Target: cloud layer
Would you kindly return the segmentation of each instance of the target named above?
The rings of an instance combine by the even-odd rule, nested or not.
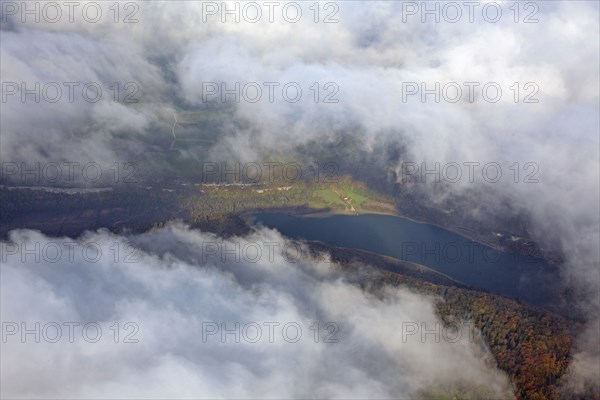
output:
[[[349,283],[332,263],[295,255],[283,257],[284,239],[274,231],[261,229],[247,237],[226,240],[176,224],[141,235],[125,237],[102,232],[88,233],[77,240],[50,238],[31,231],[13,231],[10,241],[19,245],[19,249],[3,247],[2,290],[2,322],[24,322],[30,331],[40,322],[40,343],[35,343],[35,334],[27,334],[23,343],[20,332],[4,337],[2,364],[2,395],[13,398],[84,398],[88,397],[209,398],[411,398],[426,390],[473,391],[496,397],[511,394],[506,376],[494,367],[493,357],[467,329],[461,337],[447,332],[422,338],[420,333],[408,335],[415,323],[433,331],[440,322],[434,310],[434,299],[421,296],[402,288],[387,291],[381,299]],[[239,344],[231,332],[223,338],[220,324],[226,322],[226,329],[233,330],[239,322]],[[102,328],[102,336],[95,344],[96,328],[88,328],[84,337],[83,326],[93,321]],[[55,343],[47,342],[57,336],[55,328],[43,327],[52,322],[63,327],[62,337]],[[66,322],[81,323],[73,328],[73,343],[69,343]],[[23,249],[33,249],[39,243],[38,263],[32,252],[23,259]],[[246,324],[254,323],[262,327],[262,335],[257,340],[257,328]],[[314,322],[319,322],[319,336],[315,336]],[[62,257],[55,257],[57,247],[63,248]],[[113,323],[119,323],[117,341]]]
[[[108,166],[116,162],[132,162],[148,151],[162,159],[170,141],[174,113],[207,108],[203,93],[205,82],[223,82],[230,88],[256,81],[265,90],[259,102],[243,99],[229,110],[214,95],[211,99],[231,113],[210,145],[187,146],[177,151],[177,157],[216,161],[230,160],[259,161],[267,155],[293,155],[306,145],[314,155],[340,142],[340,137],[353,136],[356,148],[367,153],[399,143],[403,150],[401,157],[364,166],[383,165],[381,174],[401,170],[401,163],[496,162],[502,165],[506,178],[495,184],[463,181],[434,189],[428,184],[417,186],[424,200],[438,205],[450,196],[467,197],[463,212],[481,216],[481,220],[523,213],[529,217],[531,237],[545,246],[555,248],[566,257],[562,269],[565,286],[578,293],[576,306],[597,326],[600,281],[599,153],[599,10],[596,2],[540,2],[532,9],[520,8],[516,21],[511,2],[499,2],[503,16],[497,23],[483,17],[481,4],[470,23],[465,8],[460,22],[421,20],[422,12],[411,15],[405,2],[339,2],[335,23],[322,23],[332,10],[321,1],[318,24],[309,3],[302,3],[304,17],[297,23],[287,22],[278,11],[272,24],[265,17],[259,22],[221,23],[221,15],[208,15],[202,2],[146,2],[131,10],[121,9],[116,23],[109,3],[103,3],[102,19],[92,24],[77,12],[72,23],[64,16],[57,22],[21,20],[21,11],[13,15],[2,1],[1,50],[2,81],[33,86],[57,82],[64,90],[59,102],[33,101],[31,94],[23,104],[19,92],[2,101],[0,156],[3,162],[94,162]],[[406,96],[406,83],[425,83],[429,89],[455,82],[463,89],[463,97],[456,103],[434,97]],[[64,82],[99,83],[104,91],[98,102],[85,101],[78,86],[74,102],[68,101]],[[536,164],[538,184],[514,183],[509,167],[518,162],[522,179],[526,162]],[[130,81],[138,85],[137,103],[113,102],[115,81],[120,84],[119,99],[130,93],[122,87]],[[280,88],[292,81],[303,89],[302,99],[294,103],[284,100]],[[487,102],[481,88],[492,81],[501,87],[503,95],[497,103]],[[581,341],[587,352],[577,359],[597,358],[598,341]],[[466,99],[465,82],[479,82],[473,102]],[[266,95],[265,82],[279,82],[273,103]],[[124,17],[134,10],[138,23],[123,23]],[[324,103],[325,96],[334,92],[338,103]],[[314,82],[319,88],[318,102],[314,102]],[[522,23],[533,12],[536,23]],[[530,93],[538,103],[523,103]],[[515,81],[520,91],[515,102]]]

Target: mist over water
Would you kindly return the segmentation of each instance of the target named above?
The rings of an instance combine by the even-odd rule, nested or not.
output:
[[[32,231],[13,231],[9,241],[28,248],[56,246],[64,251],[63,256],[51,261],[30,256],[23,261],[21,251],[8,251],[4,242],[1,288],[3,323],[15,323],[15,333],[4,333],[2,364],[2,396],[13,398],[120,398],[124,395],[135,397],[270,398],[384,398],[413,397],[426,390],[465,391],[509,399],[512,389],[505,374],[496,368],[487,347],[468,330],[443,336],[432,298],[416,294],[405,288],[389,289],[382,299],[364,292],[328,260],[297,256],[292,263],[281,251],[286,239],[273,230],[259,229],[247,237],[224,239],[177,224],[138,235],[122,236],[101,231],[88,233],[77,239],[47,237]],[[408,334],[405,324],[419,327],[423,323],[431,330],[440,329],[438,336],[422,339],[420,332]],[[230,251],[237,247],[259,249],[261,257],[250,259]],[[82,250],[92,246],[100,251],[100,258]],[[208,251],[206,244],[219,245],[220,252]]]

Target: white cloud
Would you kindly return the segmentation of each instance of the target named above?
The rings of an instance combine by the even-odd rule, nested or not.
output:
[[[125,237],[102,232],[85,234],[72,245],[72,260],[66,253],[53,264],[53,244],[63,245],[68,239],[49,238],[31,231],[14,231],[10,241],[31,249],[39,242],[41,259],[37,263],[31,254],[23,261],[21,250],[3,248],[5,260],[2,266],[2,322],[26,322],[29,330],[39,321],[43,332],[46,323],[97,322],[104,331],[98,343],[89,343],[82,337],[81,326],[75,327],[73,343],[69,343],[67,330],[56,344],[43,340],[56,334],[50,329],[42,334],[39,344],[30,333],[23,344],[19,334],[7,336],[2,346],[2,396],[14,398],[96,398],[100,397],[197,398],[399,398],[415,396],[419,390],[482,386],[496,395],[509,394],[507,377],[492,366],[490,353],[466,332],[453,344],[454,335],[429,335],[423,342],[419,334],[403,337],[404,323],[425,323],[428,330],[440,323],[434,308],[434,300],[401,288],[390,290],[380,299],[347,282],[339,270],[323,260],[283,257],[281,250],[274,251],[270,260],[267,243],[284,245],[284,239],[277,232],[261,229],[247,237],[226,240],[176,224],[144,234]],[[227,249],[254,244],[261,246],[264,256],[254,263],[242,255],[239,261],[221,259],[223,252],[208,256],[207,243],[217,243]],[[227,323],[227,329],[233,329],[235,321],[241,324],[240,344],[231,333],[223,342],[219,334],[203,336],[203,322]],[[136,247],[135,263],[114,262],[116,248],[124,249],[127,242]],[[104,255],[96,262],[86,262],[82,250],[88,244],[90,258],[95,258],[90,244],[98,245]],[[124,343],[127,322],[134,322],[140,329],[133,337],[140,343]],[[262,327],[262,336],[253,344],[256,330],[242,328],[253,321]],[[296,323],[303,331],[295,344],[296,331],[294,327],[283,330],[285,323]],[[114,342],[114,322],[119,322],[119,343]],[[319,336],[315,343],[314,324],[320,322]],[[275,321],[271,337],[266,324]],[[337,329],[325,326],[326,322],[335,322]],[[326,343],[329,334],[338,343]],[[90,329],[87,338],[94,338],[96,333]],[[122,252],[116,260],[125,259]]]
[[[92,25],[78,16],[72,24],[64,17],[57,23],[21,23],[18,14],[2,24],[1,61],[3,82],[136,82],[140,85],[140,104],[126,107],[112,104],[107,90],[101,102],[21,103],[17,96],[2,104],[1,157],[4,162],[73,161],[106,163],[129,162],[143,152],[142,144],[119,141],[117,133],[171,137],[171,113],[183,100],[201,107],[200,85],[205,81],[299,83],[305,92],[299,103],[261,101],[255,104],[242,101],[235,108],[236,117],[246,122],[245,128],[222,137],[211,151],[212,161],[231,157],[253,161],[274,151],[293,151],[298,145],[332,143],[340,132],[359,131],[366,150],[376,142],[402,142],[411,161],[501,162],[506,166],[534,161],[539,167],[540,183],[530,186],[503,181],[492,189],[511,199],[515,207],[533,217],[530,229],[535,240],[560,248],[567,258],[562,270],[567,283],[587,294],[581,302],[593,320],[598,313],[599,226],[598,201],[599,162],[599,41],[598,4],[594,2],[539,2],[534,24],[514,23],[511,2],[500,2],[504,12],[500,23],[486,23],[477,9],[475,23],[468,23],[465,9],[460,23],[420,23],[418,14],[403,23],[403,2],[339,2],[338,24],[313,23],[309,3],[304,3],[304,18],[295,25],[276,17],[276,23],[220,23],[217,16],[202,23],[202,2],[139,2],[138,24],[114,23],[110,3],[102,3],[104,19]],[[475,103],[402,102],[402,83],[415,81],[429,83],[497,82],[503,89],[503,99],[494,104],[483,101],[480,93]],[[309,86],[333,81],[339,86],[338,104],[314,104]],[[535,82],[539,87],[538,104],[513,103],[513,82]],[[463,192],[465,185],[450,185],[440,194],[425,190],[425,195],[433,199]],[[520,20],[532,11],[521,9]],[[520,99],[528,93],[521,85]]]

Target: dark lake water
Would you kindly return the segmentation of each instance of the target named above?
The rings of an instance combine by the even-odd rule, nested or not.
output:
[[[282,213],[260,213],[255,215],[255,223],[276,229],[288,237],[326,242],[342,247],[355,248],[421,264],[447,275],[467,285],[487,290],[536,305],[548,305],[556,303],[556,289],[559,278],[557,268],[548,264],[545,260],[521,254],[503,252],[464,237],[436,226],[414,222],[403,218],[383,215],[336,215],[324,217],[298,217]]]

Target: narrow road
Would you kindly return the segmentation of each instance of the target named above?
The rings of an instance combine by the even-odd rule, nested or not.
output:
[[[346,197],[342,195],[334,188],[331,189],[340,197],[340,198],[343,201],[350,205],[351,210],[358,216],[359,214],[356,210],[351,203],[351,200],[345,201],[344,201],[344,197]]]

